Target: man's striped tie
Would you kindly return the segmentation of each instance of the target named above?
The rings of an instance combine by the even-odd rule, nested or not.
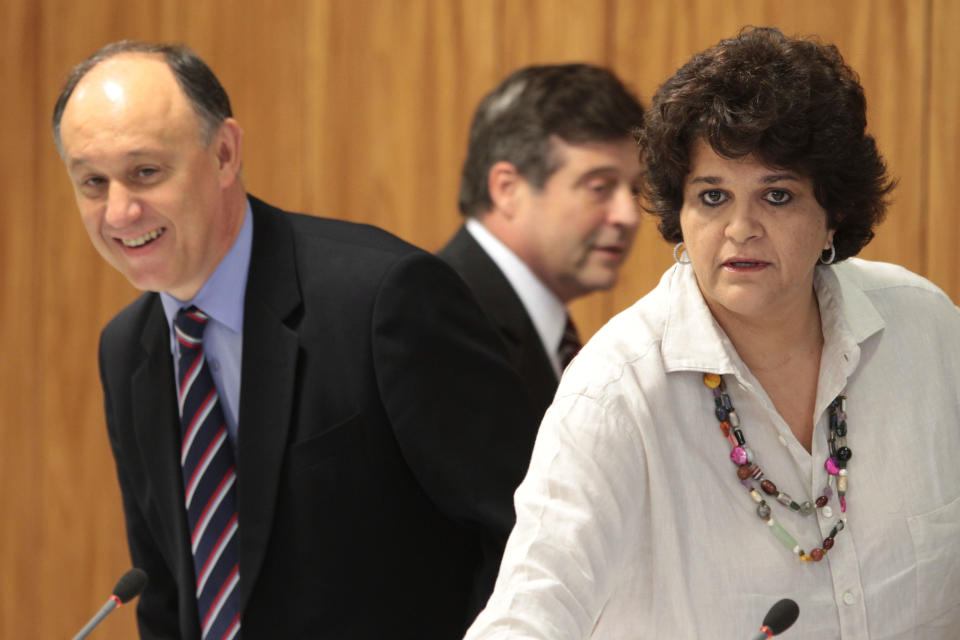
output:
[[[182,439],[181,462],[196,581],[196,593],[203,639],[240,638],[238,523],[234,456],[223,413],[203,349],[203,335],[209,316],[192,306],[178,312],[174,322],[179,349],[178,394]]]
[[[558,347],[558,358],[560,362],[561,372],[567,367],[580,350],[582,346],[577,329],[568,313],[565,329]]]

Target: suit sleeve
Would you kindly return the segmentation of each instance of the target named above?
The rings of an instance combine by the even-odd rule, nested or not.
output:
[[[143,569],[147,573],[148,583],[137,604],[137,618],[140,637],[145,640],[154,640],[179,638],[178,594],[175,581],[157,547],[141,510],[133,495],[127,467],[130,457],[125,453],[113,403],[107,368],[109,359],[106,354],[106,337],[101,337],[99,360],[100,372],[105,402],[105,412],[108,434],[116,465],[126,524],[129,549],[133,566]]]
[[[481,607],[492,589],[505,541],[515,521],[512,495],[526,472],[536,434],[537,421],[520,378],[507,361],[501,340],[465,285],[450,267],[430,254],[416,253],[398,262],[384,278],[375,301],[373,324],[373,348],[379,391],[406,462],[433,502],[453,519],[477,530],[484,549],[484,563],[477,580],[477,610]]]

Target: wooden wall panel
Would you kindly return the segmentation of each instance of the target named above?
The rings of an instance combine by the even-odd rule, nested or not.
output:
[[[582,60],[610,65],[648,103],[658,84],[691,55],[748,24],[774,24],[789,33],[817,33],[836,44],[862,76],[870,107],[869,122],[901,183],[889,218],[865,256],[896,261],[932,278],[960,302],[960,223],[951,196],[960,153],[958,45],[953,33],[960,20],[958,0],[814,1],[789,3],[773,0],[390,0],[289,0],[270,4],[248,0],[121,2],[117,0],[6,0],[0,4],[0,78],[11,91],[0,103],[0,132],[6,148],[0,156],[0,188],[6,205],[0,228],[0,500],[6,524],[0,531],[0,637],[70,637],[101,604],[114,581],[129,565],[114,471],[104,428],[96,358],[97,339],[103,324],[138,293],[96,255],[81,225],[67,178],[50,139],[48,116],[68,67],[104,44],[121,38],[184,41],[208,61],[226,86],[245,134],[245,179],[252,192],[287,208],[379,225],[435,251],[460,224],[456,199],[470,116],[479,98],[510,71],[525,64]],[[672,257],[647,217],[617,289],[575,302],[573,310],[585,336],[652,287]],[[125,607],[107,621],[101,637],[133,637],[133,607]]]
[[[0,218],[0,389],[0,508],[4,523],[0,532],[0,638],[22,637],[22,603],[35,600],[41,592],[41,578],[35,544],[36,537],[41,529],[42,507],[38,494],[43,477],[38,461],[43,457],[37,432],[41,422],[36,417],[39,366],[35,358],[39,335],[35,327],[39,304],[35,294],[39,286],[34,264],[39,253],[51,254],[56,250],[51,244],[41,245],[38,230],[38,211],[34,200],[37,154],[33,133],[38,127],[38,118],[33,108],[36,98],[36,75],[24,62],[36,56],[36,47],[30,36],[37,22],[36,5],[0,3],[0,73],[7,96],[0,101],[0,137],[4,142],[4,150],[0,155],[0,185],[4,206]]]
[[[960,208],[957,196],[957,186],[960,175],[960,41],[957,37],[957,29],[960,25],[960,3],[956,0],[933,0],[930,37],[931,61],[928,83],[929,91],[929,110],[924,119],[929,130],[929,148],[927,196],[927,224],[925,231],[927,246],[926,275],[953,296],[954,301],[960,303]]]

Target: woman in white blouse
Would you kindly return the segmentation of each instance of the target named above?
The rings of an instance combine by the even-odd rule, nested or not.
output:
[[[872,137],[866,134],[864,91],[835,48],[812,40],[789,39],[774,29],[750,28],[694,57],[658,90],[639,137],[648,180],[647,196],[665,239],[676,243],[676,262],[654,290],[599,331],[565,372],[555,400],[543,420],[527,477],[516,493],[517,523],[507,546],[495,592],[466,638],[745,638],[757,631],[769,607],[785,596],[799,603],[800,616],[785,638],[948,639],[960,635],[960,311],[935,285],[899,267],[852,258],[872,237],[892,185]]]

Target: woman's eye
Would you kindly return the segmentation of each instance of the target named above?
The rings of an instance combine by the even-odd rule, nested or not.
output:
[[[792,199],[792,195],[790,192],[783,190],[771,190],[765,194],[764,198],[770,203],[776,205],[782,205],[788,203]]]
[[[722,190],[709,190],[701,193],[701,199],[707,206],[718,206],[727,200],[727,196]]]

